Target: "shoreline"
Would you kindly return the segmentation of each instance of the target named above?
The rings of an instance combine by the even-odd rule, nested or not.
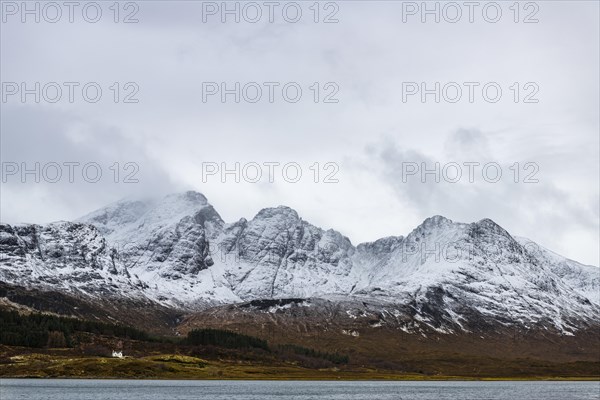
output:
[[[189,377],[185,378],[163,377],[148,377],[132,378],[97,376],[55,376],[51,377],[45,376],[0,376],[0,380],[8,379],[21,380],[31,379],[40,380],[95,380],[118,381],[258,381],[273,382],[284,381],[295,382],[293,381],[306,382],[334,382],[343,381],[366,382],[512,382],[600,382],[600,376],[592,377],[525,377],[521,378],[515,377],[451,377],[447,376],[439,377],[409,377],[403,378],[391,376],[388,378],[372,378],[348,377],[330,378],[326,377],[320,378],[316,376],[310,377],[296,377],[292,378],[282,377],[257,377],[253,378],[249,377]]]

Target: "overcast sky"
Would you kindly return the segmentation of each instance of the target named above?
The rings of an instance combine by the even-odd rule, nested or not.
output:
[[[95,24],[95,7],[73,9],[73,23],[69,22],[69,10],[40,9],[40,23],[34,22],[35,15],[22,14],[21,2],[2,2],[1,49],[1,151],[3,171],[1,222],[44,222],[73,219],[126,196],[137,197],[192,189],[204,193],[227,222],[253,217],[261,208],[287,204],[314,225],[338,230],[357,243],[391,235],[406,235],[427,217],[439,214],[464,223],[491,217],[513,235],[524,236],[577,261],[599,265],[599,3],[595,1],[541,1],[510,10],[511,2],[500,2],[501,16],[496,18],[496,8],[483,1],[472,12],[458,1],[463,16],[454,24],[457,9],[440,6],[440,22],[420,13],[421,2],[361,1],[320,3],[317,23],[313,2],[279,2],[269,22],[269,9],[260,2],[262,17],[255,23],[256,8],[241,8],[239,24],[228,14],[222,23],[219,3],[153,1],[122,4],[116,24],[111,2],[99,2],[103,14]],[[261,182],[235,182],[232,175],[202,176],[208,164],[234,168],[234,164],[279,162],[269,183],[266,165]],[[237,104],[230,93],[223,104],[219,93],[209,96],[205,82],[226,83],[229,89],[255,81],[263,90],[261,99],[251,104],[257,89],[250,85]],[[82,165],[93,162],[100,166],[103,176],[96,184],[81,178]],[[295,184],[283,178],[281,164],[298,163],[303,177]],[[437,183],[434,175],[402,175],[417,167],[434,168],[437,162],[446,173]],[[33,168],[37,161],[46,170],[46,182],[29,173],[24,180],[14,166]],[[420,93],[410,95],[423,81],[430,90],[440,81],[440,103],[429,93],[423,103]],[[83,98],[82,87],[93,81],[102,89],[102,97],[93,104],[94,85]],[[35,103],[35,94],[21,95],[23,81],[30,90],[40,81],[40,103]],[[54,175],[52,162],[63,165],[63,177],[55,183],[48,182]],[[71,184],[65,162],[78,162]],[[273,103],[264,82],[275,82]],[[53,104],[57,89],[49,82],[58,82],[63,96]],[[64,82],[74,82],[73,103]],[[302,89],[300,100],[292,104],[296,86]],[[456,165],[462,166],[462,177],[454,183]],[[474,165],[473,183],[464,162]],[[473,102],[463,82],[472,82]],[[319,163],[319,183],[314,183],[315,163]],[[493,102],[497,86],[503,91],[497,102]],[[290,87],[287,101],[282,94],[282,86]],[[296,5],[303,14],[294,24]],[[457,85],[463,96],[454,103]],[[493,181],[499,165],[503,177]],[[483,177],[482,165],[493,165]],[[125,96],[139,101],[125,104]],[[115,184],[115,162],[120,172]],[[138,23],[122,23],[126,17]],[[119,102],[113,99],[118,86]]]

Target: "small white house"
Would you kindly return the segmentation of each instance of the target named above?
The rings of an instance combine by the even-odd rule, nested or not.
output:
[[[118,352],[113,350],[112,353],[112,357],[115,358],[124,358],[123,353],[122,351],[118,351]]]

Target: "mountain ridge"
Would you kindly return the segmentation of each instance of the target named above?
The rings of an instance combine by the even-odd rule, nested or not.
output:
[[[528,239],[515,237],[487,217],[474,223],[459,223],[439,215],[427,218],[406,236],[392,236],[354,245],[347,237],[332,229],[324,230],[302,219],[294,209],[284,206],[261,209],[252,219],[226,223],[203,194],[189,191],[143,201],[132,199],[118,201],[71,222],[61,222],[44,225],[0,225],[0,280],[20,286],[50,289],[101,301],[112,298],[148,301],[178,310],[202,310],[208,307],[266,299],[298,298],[309,299],[341,299],[358,303],[367,301],[394,315],[396,325],[408,331],[426,328],[441,332],[469,331],[474,326],[505,326],[542,327],[571,335],[582,326],[597,324],[600,307],[600,281],[598,268],[581,264],[545,249]]]

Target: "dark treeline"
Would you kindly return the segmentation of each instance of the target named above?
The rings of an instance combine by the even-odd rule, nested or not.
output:
[[[147,341],[151,339],[146,332],[127,326],[79,319],[42,314],[36,314],[22,315],[14,311],[0,311],[0,343],[4,345],[34,347],[72,347],[72,337],[73,332],[84,332],[130,339]]]
[[[320,359],[328,361],[334,364],[347,364],[349,360],[349,356],[336,353],[328,353],[292,344],[278,345],[272,349],[268,345],[267,341],[252,336],[241,334],[226,330],[214,329],[196,329],[189,332],[183,343],[191,345],[213,346],[220,347],[238,349],[245,349],[256,348],[284,356],[292,355],[316,359]]]
[[[208,328],[191,330],[185,339],[167,338],[155,338],[150,336],[144,331],[127,326],[38,313],[26,315],[22,315],[15,311],[0,311],[0,344],[12,346],[61,348],[74,346],[73,333],[82,332],[126,339],[154,342],[170,343],[174,345],[203,346],[210,346],[240,350],[251,350],[260,349],[285,359],[298,360],[318,359],[335,364],[348,364],[348,356],[335,353],[328,353],[296,345],[278,345],[274,348],[270,348],[267,341],[256,337],[225,330]]]
[[[211,345],[220,347],[240,349],[241,348],[259,348],[268,351],[270,350],[266,341],[258,338],[225,330],[213,329],[196,329],[189,332],[185,341],[187,344],[194,345]]]
[[[285,354],[286,353],[292,353],[303,356],[314,358],[318,358],[326,360],[331,362],[335,364],[347,364],[349,361],[349,356],[336,353],[331,353],[323,352],[308,348],[303,347],[297,345],[287,344],[285,345],[279,345],[277,348],[278,352]]]

